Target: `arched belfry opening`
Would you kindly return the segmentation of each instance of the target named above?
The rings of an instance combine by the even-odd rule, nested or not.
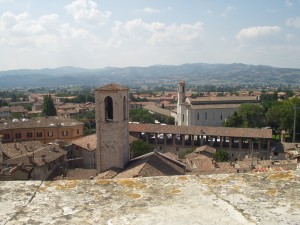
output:
[[[104,106],[105,104],[105,121],[111,122],[112,120],[113,122],[113,101],[112,97],[108,96],[107,96],[104,101],[105,102]]]
[[[127,111],[126,106],[126,99],[124,95],[123,100],[123,120],[127,119],[126,118],[126,109]]]

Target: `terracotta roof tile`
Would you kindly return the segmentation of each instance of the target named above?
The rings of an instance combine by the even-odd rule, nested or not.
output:
[[[129,132],[158,133],[174,134],[205,135],[230,137],[260,138],[264,138],[271,139],[272,137],[272,129],[246,128],[241,128],[219,127],[195,126],[188,126],[166,125],[163,126],[154,124],[129,124]]]
[[[180,175],[185,174],[186,165],[180,162],[170,158],[163,154],[155,151],[148,154],[146,154],[131,160],[128,166],[120,173],[115,178],[121,178],[142,177],[158,176],[173,175]]]
[[[36,117],[29,119],[8,120],[3,121],[0,125],[0,130],[21,128],[31,128],[50,127],[66,126],[65,127],[80,125],[84,125],[83,123],[78,121],[74,119],[62,117],[54,116],[50,116],[52,117]]]
[[[115,91],[128,90],[128,88],[124,87],[114,83],[110,83],[112,84],[108,84],[102,87],[97,88],[96,91]]]

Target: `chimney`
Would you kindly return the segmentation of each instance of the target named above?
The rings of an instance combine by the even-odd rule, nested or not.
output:
[[[2,137],[4,136],[0,135],[0,163],[4,162],[3,161],[3,152],[2,139]]]

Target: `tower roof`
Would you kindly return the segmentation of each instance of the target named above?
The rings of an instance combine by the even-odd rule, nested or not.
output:
[[[97,88],[96,91],[117,91],[128,90],[128,88],[124,87],[114,83],[110,83],[112,84],[108,84],[102,87]]]

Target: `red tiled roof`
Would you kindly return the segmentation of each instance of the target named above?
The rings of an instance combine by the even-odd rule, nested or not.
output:
[[[85,136],[72,141],[72,144],[79,146],[82,148],[92,151],[96,150],[97,146],[97,135],[95,134],[90,134],[92,135]],[[131,143],[136,140],[138,140],[139,139],[131,135],[129,135],[129,143]]]
[[[124,87],[114,83],[110,83],[112,84],[108,84],[102,87],[97,88],[96,91],[115,91],[128,90],[128,88]]]
[[[97,138],[96,134],[92,134],[92,135],[85,136],[78,139],[72,141],[72,144],[76,145],[89,150],[94,151],[96,149],[97,145]]]
[[[163,126],[154,124],[129,124],[129,132],[157,133],[176,134],[199,135],[223,136],[224,137],[234,137],[257,138],[263,138],[272,139],[272,129],[246,128],[241,128],[219,127],[195,126],[188,126],[166,125]]]
[[[148,154],[146,154],[131,160],[128,166],[120,173],[115,178],[122,178],[143,177],[155,176],[174,175],[180,175],[185,174],[186,165],[167,156],[161,153],[155,151]]]

